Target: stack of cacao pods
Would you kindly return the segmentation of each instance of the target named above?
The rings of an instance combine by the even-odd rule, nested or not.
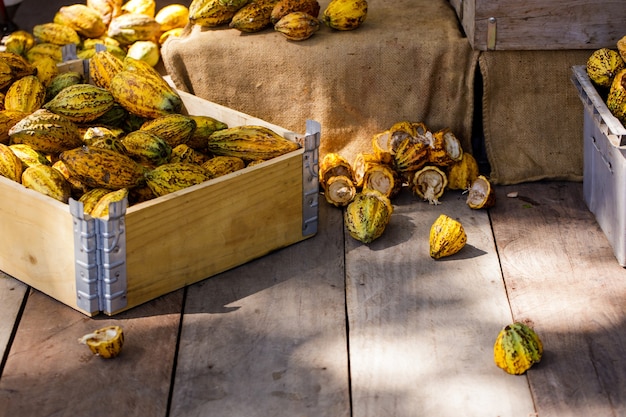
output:
[[[301,41],[309,38],[318,31],[323,23],[330,28],[343,31],[356,29],[366,20],[368,4],[366,0],[332,0],[323,12],[321,20],[317,18],[321,9],[318,0],[193,0],[189,8],[189,19],[192,24],[208,28],[219,27],[225,25],[243,32],[250,33],[258,32],[270,27],[290,40]]]
[[[597,89],[599,94],[605,101],[610,112],[626,126],[626,35],[617,42],[615,49],[607,48],[601,48],[592,52],[586,63],[586,71],[590,79]]]
[[[10,34],[5,40],[5,49],[27,58],[29,62],[36,65],[41,58],[49,58],[59,64],[62,60],[62,48],[66,45],[75,45],[79,59],[88,59],[95,53],[96,45],[102,45],[121,59],[128,55],[136,59],[144,60],[154,67],[160,60],[160,46],[171,36],[179,36],[189,21],[189,8],[181,4],[171,4],[157,10],[155,0],[87,0],[86,4],[78,3],[60,7],[54,16],[52,22],[43,22],[34,26],[32,33],[22,30]]]
[[[122,61],[108,50],[96,52],[89,61],[89,77],[93,84],[85,83],[85,73],[63,72],[44,82],[36,68],[24,58],[12,52],[0,52],[0,71],[4,64],[8,69],[7,76],[14,78],[5,87],[5,95],[0,112],[0,175],[65,203],[72,197],[84,203],[85,211],[93,216],[106,216],[109,203],[126,198],[133,204],[176,191],[246,167],[250,163],[269,159],[297,149],[299,145],[262,126],[229,126],[217,119],[207,116],[182,114],[182,98],[149,63],[126,56]]]
[[[405,185],[420,199],[435,205],[439,204],[445,190],[468,190],[467,204],[471,209],[489,208],[495,203],[495,193],[489,180],[479,173],[478,164],[472,155],[463,151],[461,143],[451,130],[446,128],[432,133],[424,123],[403,120],[393,124],[389,129],[372,135],[372,151],[357,154],[351,163],[339,153],[326,153],[320,163],[319,181],[327,202],[337,207],[345,207],[346,223],[353,237],[365,242],[371,241],[381,235],[390,218],[391,210],[386,209],[392,204],[379,204],[371,198],[363,199],[362,194],[371,195],[375,190],[377,199],[392,200]]]

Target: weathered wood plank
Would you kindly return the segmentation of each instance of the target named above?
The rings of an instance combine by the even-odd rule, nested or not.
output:
[[[491,213],[495,238],[498,245],[504,277],[515,319],[532,323],[543,341],[545,352],[542,362],[529,370],[528,375],[539,415],[543,417],[596,416],[600,417],[626,415],[626,370],[622,360],[626,347],[626,271],[618,265],[608,242],[584,202],[581,183],[557,183],[528,184],[498,188],[498,203]],[[519,198],[505,198],[506,192],[519,191]]]
[[[48,416],[69,417],[84,416],[101,417],[114,415],[127,416],[166,416],[167,406],[182,306],[182,290],[162,297],[119,315],[115,319],[103,317],[89,318],[34,289],[29,297],[0,381],[0,417],[29,416]],[[86,346],[78,343],[78,337],[110,324],[118,324],[125,330],[125,344],[121,355],[114,359],[106,360],[93,355]]]
[[[0,272],[0,360],[4,357],[6,351],[13,331],[16,325],[16,321],[28,287],[19,281],[1,271]],[[2,372],[0,368],[0,374]]]
[[[341,212],[323,203],[320,208],[320,224],[316,236],[189,287],[186,302],[171,410],[171,417],[254,416],[326,416],[331,417],[350,416],[344,289],[344,272]]]
[[[346,236],[347,309],[349,316],[350,357],[353,400],[353,417],[404,416],[525,416],[533,413],[534,409],[526,377],[512,377],[495,366],[493,360],[493,344],[499,330],[512,320],[487,213],[470,209],[460,192],[448,192],[440,205],[434,206],[418,200],[406,190],[394,202],[395,211],[386,232],[368,246]],[[467,246],[454,256],[436,261],[430,258],[428,242],[430,226],[441,213],[460,220],[468,236]]]

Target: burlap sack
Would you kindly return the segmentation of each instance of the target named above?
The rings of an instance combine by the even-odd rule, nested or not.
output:
[[[587,50],[570,51],[498,51],[481,53],[479,64],[483,80],[484,93],[483,100],[483,117],[485,146],[491,169],[490,179],[496,184],[512,184],[545,179],[579,181],[583,178],[583,107],[577,91],[570,80],[572,65],[584,65],[591,51]]]
[[[257,117],[297,132],[303,132],[307,119],[318,120],[322,126],[322,142],[319,153],[338,152],[350,159],[360,152],[371,152],[371,137],[400,120],[423,121],[432,131],[448,127],[461,139],[464,148],[470,150],[474,96],[473,84],[478,57],[462,34],[455,13],[446,0],[369,0],[368,16],[364,24],[356,30],[343,32],[324,27],[308,40],[297,42],[289,41],[270,28],[258,33],[246,34],[227,27],[212,29],[195,26],[184,36],[168,40],[162,48],[164,65],[176,86],[200,97]],[[323,11],[327,4],[326,0],[320,2]]]

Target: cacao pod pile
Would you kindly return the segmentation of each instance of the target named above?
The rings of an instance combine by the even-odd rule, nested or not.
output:
[[[616,49],[606,48],[601,48],[594,51],[588,58],[586,64],[586,72],[590,79],[597,89],[599,94],[605,101],[610,112],[621,122],[626,125],[626,35],[616,42]]]
[[[171,36],[179,36],[189,21],[189,8],[181,4],[169,4],[157,10],[155,0],[87,0],[86,4],[78,3],[60,7],[55,14],[52,21],[38,24],[33,27],[32,33],[22,30],[10,34],[4,39],[6,51],[12,52],[25,58],[37,68],[37,61],[47,57],[58,63],[63,60],[62,49],[65,45],[75,45],[78,59],[90,59],[95,53],[98,44],[121,59],[127,56],[145,61],[154,66],[160,61],[160,46]],[[0,66],[0,84],[1,86],[3,68]]]
[[[193,0],[189,7],[189,20],[191,24],[207,28],[214,28],[226,25],[231,28],[247,33],[255,33],[271,27],[287,39],[293,41],[301,41],[309,38],[319,31],[324,22],[329,28],[342,31],[356,29],[364,22],[367,14],[367,0],[332,0],[323,12],[322,19],[318,17],[320,13],[320,3],[316,0]]]
[[[64,203],[71,197],[83,203],[84,211],[93,217],[107,217],[110,203],[126,199],[130,205],[183,189],[244,168],[249,164],[270,159],[298,149],[300,145],[283,137],[267,127],[253,125],[231,126],[210,116],[183,114],[182,98],[149,63],[127,56],[122,60],[106,49],[95,53],[89,61],[89,76],[94,84],[85,83],[86,74],[63,72],[53,77],[47,87],[42,85],[27,59],[12,52],[0,52],[0,63],[7,66],[15,80],[5,85],[4,109],[0,110],[0,175]]]
[[[374,190],[391,201],[405,185],[420,199],[435,205],[439,204],[445,190],[462,190],[469,193],[465,203],[472,209],[490,208],[495,204],[495,193],[488,178],[480,174],[477,160],[469,153],[464,151],[460,141],[448,127],[432,132],[425,123],[403,120],[395,123],[388,129],[374,134],[371,141],[372,147],[370,151],[358,153],[351,164],[343,155],[331,152],[324,155],[319,165],[319,182],[327,202],[335,207],[346,208],[358,197],[363,206],[362,192]],[[369,204],[367,209],[354,210],[354,205],[346,214],[346,223],[350,222],[352,228],[377,226],[384,228],[388,222],[348,219],[358,213],[368,213],[376,218],[379,214],[371,207],[383,207]],[[349,233],[360,241],[369,240],[371,236],[379,237],[383,232],[362,231],[361,236],[354,230]]]

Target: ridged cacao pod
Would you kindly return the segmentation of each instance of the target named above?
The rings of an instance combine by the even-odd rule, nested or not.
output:
[[[59,114],[76,123],[85,123],[90,122],[103,115],[114,106],[115,100],[112,94],[106,89],[89,84],[75,84],[67,87],[62,90],[42,107],[54,113]]]
[[[136,13],[126,13],[112,19],[107,31],[107,36],[116,40],[122,45],[130,45],[137,41],[144,41],[148,40],[157,42],[161,32],[160,24],[154,18],[144,14]]]
[[[204,162],[201,166],[205,171],[208,179],[211,179],[234,172],[241,169],[245,168],[245,162],[240,158],[232,156],[216,156]]]
[[[39,42],[46,43],[50,43],[62,46],[64,45],[71,44],[78,45],[81,41],[79,34],[75,30],[68,26],[65,26],[61,24],[52,22],[39,24],[34,26],[32,30],[35,37]]]
[[[189,19],[190,23],[196,25],[204,27],[216,27],[230,22],[238,9],[229,7],[225,5],[219,0],[193,0],[189,7]]]
[[[541,361],[543,353],[543,345],[536,332],[527,325],[519,322],[516,322],[506,326],[499,332],[494,345],[494,361],[498,367],[510,374],[519,375],[527,371],[532,365]]]
[[[27,188],[34,190],[64,203],[68,203],[71,193],[70,185],[62,174],[51,166],[41,164],[28,167],[22,174],[22,184]]]
[[[66,6],[61,6],[54,16],[53,22],[70,27],[76,31],[80,35],[86,38],[97,38],[105,34],[107,27],[104,23],[102,16],[97,10],[91,8],[84,4],[73,4]]]
[[[382,235],[391,218],[393,212],[393,208],[388,197],[375,190],[363,190],[355,196],[351,203],[345,208],[344,218],[346,226],[350,235],[354,238],[364,243],[370,243]]]
[[[195,164],[181,163],[168,163],[159,166],[145,173],[146,182],[148,186],[156,196],[161,196],[199,184],[209,179],[204,169],[200,166]]]
[[[256,126],[246,125],[219,130],[213,133],[209,138],[207,147],[208,151],[216,155],[237,156],[247,161],[254,160],[265,160],[273,158],[295,150],[299,149],[299,145],[279,135],[271,129],[261,126]]]
[[[4,144],[0,144],[0,176],[4,177],[19,183],[21,180],[22,173],[24,168],[21,160],[13,151],[10,147]]]
[[[619,53],[617,51],[607,48],[601,48],[594,51],[589,57],[586,63],[586,70],[587,74],[593,83],[600,87],[609,88],[615,76],[618,72],[626,67],[626,64]]]
[[[286,15],[282,18],[274,25],[274,29],[288,39],[294,41],[300,41],[308,39],[320,29],[320,21],[314,17],[305,12],[293,12]]]
[[[48,154],[55,155],[65,150],[71,149],[82,145],[82,139],[77,126],[67,118],[45,109],[40,109],[25,117],[18,122],[9,130],[9,134],[11,143],[25,143],[37,150]]]
[[[7,91],[5,96],[4,105],[6,110],[20,112],[28,114],[32,113],[41,108],[45,101],[46,93],[46,88],[35,75],[30,75],[21,78],[13,82]]]
[[[149,132],[159,137],[169,144],[173,148],[181,144],[186,144],[196,128],[196,124],[195,120],[185,115],[177,113],[170,114],[153,119],[146,122],[141,126],[140,130]]]
[[[103,50],[95,53],[91,58],[89,64],[89,74],[92,81],[96,86],[107,89],[110,88],[111,81],[114,76],[123,70],[123,61],[111,52],[107,50]]]
[[[127,154],[132,158],[145,165],[156,166],[163,164],[169,161],[172,149],[170,145],[158,136],[147,131],[138,130],[129,133],[120,140],[125,149]]]
[[[434,259],[438,259],[456,254],[464,247],[467,241],[467,236],[462,224],[458,221],[442,213],[431,226],[429,237],[429,248],[430,256]]]
[[[287,15],[294,12],[303,12],[316,19],[318,17],[320,10],[320,3],[316,0],[278,0],[273,9],[270,18],[271,23],[275,25],[280,20]]]
[[[112,150],[106,149],[83,146],[62,152],[59,156],[60,160],[64,162],[68,169],[71,175],[77,178],[82,182],[93,188],[105,188],[114,190],[124,188],[132,188],[140,185],[144,183],[144,178],[145,168],[128,156]]]

